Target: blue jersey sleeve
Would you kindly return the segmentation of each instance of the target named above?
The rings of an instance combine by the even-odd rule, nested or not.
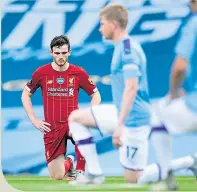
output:
[[[123,41],[122,59],[122,64],[123,64],[122,68],[123,68],[124,79],[126,80],[128,79],[137,77],[141,75],[139,67],[140,61],[140,59],[137,50],[131,47],[130,40],[131,39],[127,39]]]
[[[187,24],[182,30],[180,38],[176,46],[175,51],[176,55],[181,57],[188,61],[190,60],[191,56],[193,53],[194,48],[197,36],[197,17],[192,17]]]

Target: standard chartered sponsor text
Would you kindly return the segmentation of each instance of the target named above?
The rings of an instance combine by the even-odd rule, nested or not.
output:
[[[72,88],[62,88],[48,87],[47,92],[47,96],[60,96],[58,97],[65,96],[74,96],[74,89]]]

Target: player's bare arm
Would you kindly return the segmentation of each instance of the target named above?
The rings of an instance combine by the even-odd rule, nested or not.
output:
[[[27,114],[35,128],[36,128],[42,132],[44,135],[46,131],[47,132],[50,132],[50,127],[49,129],[50,124],[41,120],[37,119],[33,110],[31,99],[32,93],[28,92],[28,91],[25,87],[22,93],[22,102],[25,110]]]
[[[181,86],[184,79],[185,79],[185,75],[188,63],[184,58],[178,56],[178,58],[177,56],[174,62],[173,67],[171,74],[170,85],[170,98],[173,99],[174,99],[181,96],[183,93],[183,91],[180,91]]]
[[[98,90],[96,91],[98,92],[96,92],[90,96],[91,98],[91,106],[97,105],[101,103],[101,96]]]
[[[101,100],[101,96],[95,84],[92,80],[88,74],[84,69],[80,68],[80,84],[81,88],[85,90],[85,91],[91,98],[91,106],[100,104]]]
[[[132,107],[133,102],[136,96],[138,84],[138,78],[133,78],[125,81],[125,87],[123,95],[122,102],[121,110],[118,122],[118,126],[115,131],[113,135],[113,142],[115,146],[119,147],[121,146],[120,137],[124,126],[124,122],[127,116]]]

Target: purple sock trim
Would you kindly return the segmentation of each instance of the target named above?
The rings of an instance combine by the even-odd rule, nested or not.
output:
[[[162,126],[154,127],[152,128],[151,132],[157,131],[161,132],[161,131],[169,133],[168,132],[168,131],[164,125],[160,125]]]
[[[83,145],[90,144],[94,143],[93,138],[94,137],[90,137],[82,140],[80,140],[76,142],[78,146],[79,145]]]
[[[162,132],[166,134],[168,134],[169,133],[165,126],[163,125],[156,127],[152,127],[151,131],[149,135],[149,139],[151,137],[152,133],[157,132]]]

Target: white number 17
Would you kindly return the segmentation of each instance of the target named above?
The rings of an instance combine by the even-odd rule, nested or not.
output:
[[[127,158],[130,160],[132,160],[134,157],[138,149],[137,147],[133,147],[127,146]]]

